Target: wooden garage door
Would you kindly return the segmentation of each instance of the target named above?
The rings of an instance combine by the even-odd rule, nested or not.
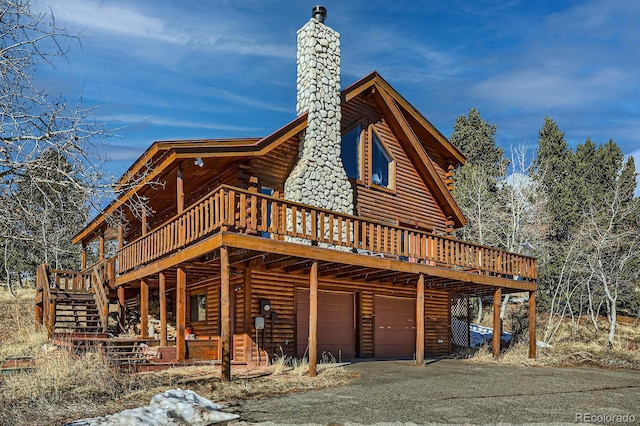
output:
[[[415,299],[376,296],[374,301],[375,305],[375,357],[413,357],[415,350],[415,339],[416,335],[415,318]]]
[[[354,295],[350,293],[339,293],[318,291],[318,316],[317,351],[319,360],[325,351],[332,354],[336,361],[341,353],[342,359],[355,358],[354,331]],[[304,355],[308,343],[309,321],[309,290],[298,290],[297,297],[297,352],[299,358]]]

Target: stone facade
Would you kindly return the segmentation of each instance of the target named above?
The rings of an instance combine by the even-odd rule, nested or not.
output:
[[[353,214],[353,191],[340,157],[341,144],[340,75],[340,43],[339,34],[314,17],[298,31],[297,75],[297,111],[298,115],[308,112],[308,127],[300,139],[299,159],[285,183],[284,197],[290,200],[347,214]]]

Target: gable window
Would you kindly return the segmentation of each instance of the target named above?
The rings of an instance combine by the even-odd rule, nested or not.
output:
[[[191,295],[189,300],[190,304],[190,322],[205,321],[206,319],[206,295],[203,293]]]
[[[362,131],[362,125],[358,125],[342,136],[341,149],[341,158],[348,177],[358,180],[362,180],[362,166],[361,168],[362,161],[361,157]]]
[[[394,175],[395,163],[389,154],[373,129],[371,129],[371,183],[380,186],[392,189],[394,186]]]

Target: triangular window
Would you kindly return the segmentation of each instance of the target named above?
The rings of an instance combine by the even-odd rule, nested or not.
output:
[[[347,175],[352,178],[358,180],[362,179],[361,167],[362,161],[361,162],[362,126],[358,125],[343,136],[342,135],[341,150],[341,158]]]
[[[394,183],[394,161],[381,142],[373,129],[371,129],[371,151],[372,155],[371,162],[371,184],[393,189]]]

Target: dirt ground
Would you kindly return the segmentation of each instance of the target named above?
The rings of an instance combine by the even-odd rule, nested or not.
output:
[[[514,423],[575,424],[576,420],[598,420],[598,415],[621,416],[618,420],[635,420],[635,424],[640,424],[640,371],[581,368],[517,367],[493,364],[471,363],[461,360],[440,360],[421,367],[412,366],[410,361],[391,361],[359,362],[346,367],[360,374],[359,378],[345,386],[269,399],[249,400],[232,405],[226,410],[240,415],[242,420],[235,425],[260,423],[283,424],[332,424],[412,423],[419,424],[446,423],[452,424],[471,423]]]

